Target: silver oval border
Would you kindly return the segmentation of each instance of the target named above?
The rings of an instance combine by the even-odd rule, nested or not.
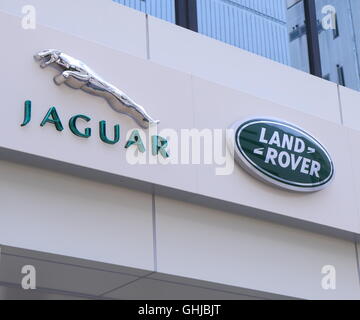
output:
[[[228,138],[228,146],[236,161],[241,167],[251,175],[261,181],[279,188],[297,192],[308,193],[320,191],[327,187],[333,180],[335,176],[335,165],[330,155],[324,145],[318,140],[314,138],[314,136],[298,126],[281,119],[261,117],[256,117],[252,118],[248,118],[243,120],[237,121],[228,128],[234,131],[234,134]],[[296,186],[287,183],[293,183],[295,182],[290,181],[286,183],[287,179],[281,179],[285,182],[278,181],[278,178],[272,178],[262,172],[263,170],[248,158],[243,156],[243,155],[237,146],[236,139],[236,133],[240,126],[250,121],[249,125],[258,122],[272,122],[286,126],[301,133],[317,144],[323,151],[331,164],[332,168],[331,174],[320,186],[314,185],[300,186]]]

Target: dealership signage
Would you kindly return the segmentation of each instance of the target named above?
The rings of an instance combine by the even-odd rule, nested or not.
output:
[[[334,176],[334,167],[333,162],[328,152],[313,136],[301,129],[284,121],[258,118],[235,123],[232,127],[234,133],[229,139],[231,150],[235,150],[234,157],[241,166],[257,178],[282,188],[302,192],[311,192],[321,190],[330,183]],[[159,121],[153,119],[142,106],[138,104],[118,88],[102,78],[83,62],[59,50],[53,49],[46,49],[34,55],[41,67],[53,66],[60,72],[54,78],[54,82],[58,85],[65,84],[74,89],[80,89],[90,94],[102,97],[114,111],[128,115],[140,126],[147,129],[157,125]],[[90,138],[92,134],[91,127],[80,130],[78,126],[80,122],[87,123],[92,120],[89,116],[82,114],[76,114],[70,118],[68,123],[70,131],[75,135],[81,138]],[[110,137],[105,120],[99,122],[99,139],[108,144],[117,144],[120,140],[120,125],[115,125],[113,133]],[[60,132],[65,129],[55,106],[48,110],[39,126],[53,125],[56,130]],[[166,149],[169,141],[154,134],[151,138],[152,145],[151,149],[154,156],[160,154],[165,158],[170,157]],[[125,145],[125,149],[136,145],[141,154],[145,152],[145,148],[138,130],[134,130]],[[28,99],[25,103],[23,127],[27,126],[31,121],[32,105]]]
[[[330,183],[334,176],[334,164],[329,154],[323,146],[313,137],[308,133],[301,129],[293,125],[283,121],[262,118],[236,122],[232,127],[235,134],[231,139],[231,145],[235,147],[234,157],[242,167],[258,179],[285,189],[302,192],[309,192],[318,191],[322,189]]]
[[[92,129],[88,127],[82,130],[78,129],[79,122],[88,123],[92,120],[89,116],[82,114],[77,114],[68,119],[68,127],[71,132],[78,137],[87,139],[92,136]],[[64,129],[63,121],[60,117],[56,107],[52,106],[48,110],[40,124],[41,127],[47,126],[53,126],[53,128],[61,133]],[[101,141],[107,144],[114,145],[120,142],[120,125],[118,124],[113,127],[113,132],[112,137],[108,137],[108,131],[110,131],[107,127],[107,122],[103,120],[99,122],[99,137]],[[168,143],[167,139],[157,135],[151,135],[151,148],[153,156],[161,155],[164,158],[168,158],[169,154],[167,151]],[[126,141],[125,148],[136,147],[140,153],[145,153],[146,149],[139,130],[135,129],[131,133],[128,140]],[[24,104],[24,119],[20,127],[24,127],[28,126],[32,118],[32,103],[30,100],[26,100]]]
[[[113,110],[120,113],[125,114],[134,119],[137,124],[146,129],[156,125],[160,122],[153,119],[142,106],[138,104],[122,91],[102,78],[83,62],[57,49],[46,49],[35,54],[34,58],[39,61],[42,68],[49,66],[53,66],[57,70],[61,72],[54,77],[54,82],[58,85],[65,84],[74,89],[80,89],[92,95],[104,98]],[[81,138],[90,138],[92,134],[91,128],[87,128],[81,132],[78,128],[79,121],[86,123],[92,121],[88,115],[78,114],[70,118],[68,123],[70,131],[75,135]],[[65,129],[57,111],[56,107],[52,106],[45,115],[39,126],[43,127],[48,124],[53,125],[56,130],[60,132]],[[120,140],[120,125],[114,126],[114,131],[113,138],[108,138],[106,121],[99,121],[99,137],[104,143],[111,144],[117,144]],[[155,156],[159,154],[166,158],[170,157],[166,149],[168,142],[165,138],[155,135],[151,136],[152,150],[152,154]],[[140,134],[138,130],[133,130],[128,141],[126,141],[125,148],[135,146],[143,154],[146,150]],[[32,101],[26,100],[24,106],[24,120],[20,127],[25,127],[30,123],[32,115]]]

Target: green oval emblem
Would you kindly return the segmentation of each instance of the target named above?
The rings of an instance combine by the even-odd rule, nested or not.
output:
[[[283,121],[268,119],[252,119],[247,121],[235,123],[232,127],[235,133],[235,158],[240,165],[256,177],[264,181],[289,190],[304,192],[312,192],[321,190],[334,178],[334,165],[330,156],[324,147],[313,137],[301,129],[293,125]]]

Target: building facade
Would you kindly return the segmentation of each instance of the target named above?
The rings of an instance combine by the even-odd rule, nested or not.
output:
[[[0,171],[1,220],[0,229],[0,298],[157,299],[360,299],[359,252],[360,217],[359,189],[360,171],[357,165],[360,126],[358,122],[360,93],[335,83],[333,67],[329,68],[329,81],[291,67],[291,53],[294,48],[289,40],[286,52],[269,45],[268,57],[241,49],[244,39],[232,45],[217,40],[199,12],[198,18],[199,33],[174,24],[174,7],[164,10],[160,19],[151,15],[160,13],[146,1],[138,1],[136,9],[108,0],[65,0],[54,11],[54,3],[47,0],[21,1],[5,0],[0,2],[0,26],[3,49],[0,54],[5,76],[1,78]],[[335,167],[334,179],[322,191],[305,193],[282,189],[254,178],[237,163],[231,162],[225,131],[235,123],[249,119],[280,119],[299,128],[325,147]],[[59,72],[54,68],[40,68],[33,55],[51,47],[83,61],[110,83],[122,90],[160,122],[155,130],[143,128],[128,115],[115,112],[105,100],[87,93],[94,83],[79,87],[76,82],[56,86],[52,79]],[[253,15],[265,29],[266,22],[280,32],[276,38],[285,45],[287,4],[279,11],[274,7],[250,7],[257,1],[227,1],[247,15]],[[189,130],[202,131],[199,142],[184,143],[183,148],[191,150],[187,155],[178,143]],[[36,271],[36,288],[24,290],[24,276]],[[143,154],[134,133],[139,132],[145,150]],[[304,41],[301,36],[292,35],[300,49]],[[159,142],[159,137],[167,138],[166,153]],[[272,143],[281,147],[274,134]],[[215,151],[208,156],[206,145]],[[329,64],[339,60],[328,56]],[[211,9],[223,1],[213,1]],[[315,152],[308,149],[307,158]],[[294,171],[300,165],[293,162]]]
[[[200,33],[218,40],[304,71],[310,72],[308,52],[308,36],[304,0],[270,0],[265,2],[260,0],[247,1],[243,0],[195,0],[197,26],[196,30]],[[358,0],[332,1],[316,0],[314,8],[317,28],[316,35],[320,47],[319,56],[321,63],[321,76],[326,79],[356,90],[360,90],[359,71],[359,37],[360,12]],[[176,1],[142,0],[114,0],[114,1],[176,24]],[[328,30],[323,20],[332,27]]]

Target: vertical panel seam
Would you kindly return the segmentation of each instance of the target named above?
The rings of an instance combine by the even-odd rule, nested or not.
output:
[[[156,212],[155,191],[155,187],[153,184],[152,197],[152,212],[153,230],[153,248],[154,266],[154,270],[156,273],[158,268],[157,263],[157,237],[156,218]]]
[[[360,285],[360,264],[359,257],[358,246],[356,238],[354,242],[355,246],[355,251],[356,259],[357,271],[358,277],[359,287]]]
[[[150,52],[150,42],[149,25],[149,17],[147,13],[145,16],[146,23],[145,21],[146,25],[146,56],[149,61],[151,59]]]
[[[344,125],[344,120],[343,113],[342,102],[340,92],[340,85],[337,85],[337,91],[338,99],[339,109],[340,117],[341,125]]]

